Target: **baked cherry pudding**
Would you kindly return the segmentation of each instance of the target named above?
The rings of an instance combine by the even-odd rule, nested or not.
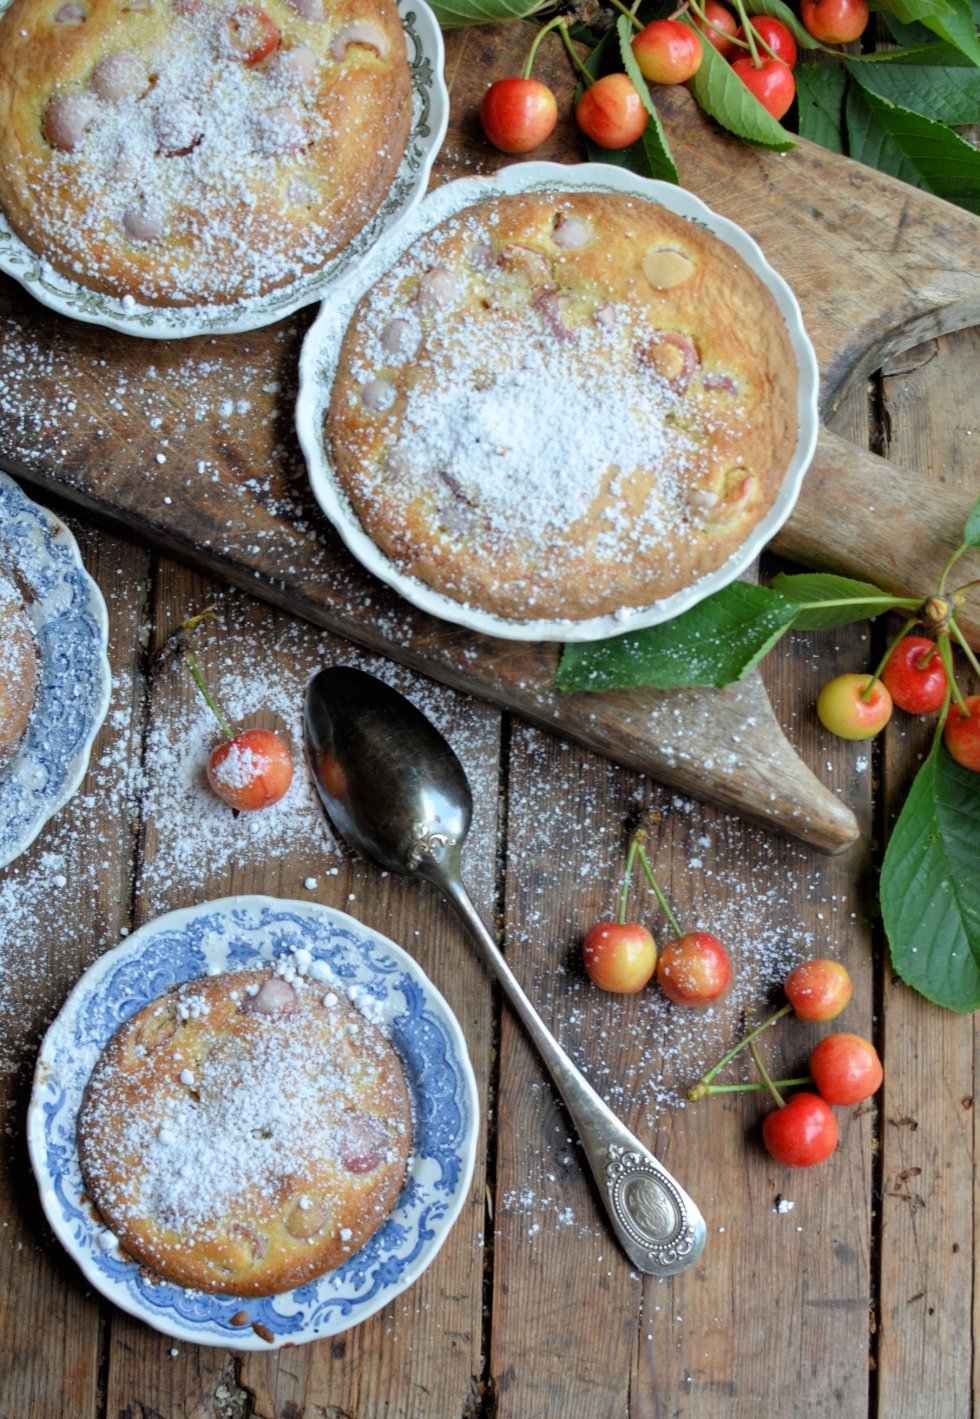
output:
[[[397,568],[454,600],[512,621],[580,620],[656,603],[719,568],[742,544],[776,499],[796,443],[798,370],[786,326],[772,293],[735,251],[702,226],[639,197],[581,189],[495,197],[450,216],[413,244],[359,302],[344,338],[325,428],[327,457],[364,530]]]
[[[0,23],[0,203],[19,237],[58,271],[93,290],[158,306],[219,305],[257,298],[318,270],[353,239],[380,206],[402,160],[411,118],[412,89],[401,22],[392,0],[261,0],[261,6],[226,0],[16,0]]]
[[[341,993],[309,976],[287,977],[268,970],[238,971],[184,983],[142,1009],[119,1030],[100,1056],[85,1091],[78,1126],[79,1156],[87,1193],[124,1251],[154,1274],[184,1286],[237,1295],[267,1295],[292,1289],[336,1267],[360,1248],[387,1219],[401,1192],[412,1142],[411,1104],[400,1059],[387,1037]]]

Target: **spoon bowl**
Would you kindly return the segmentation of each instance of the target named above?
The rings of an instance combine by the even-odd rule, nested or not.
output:
[[[460,858],[472,817],[472,795],[464,770],[448,742],[411,702],[376,678],[354,668],[338,666],[322,669],[308,685],[305,708],[306,745],[313,779],[329,819],[346,843],[385,870],[421,877],[440,889],[469,929],[542,1057],[573,1121],[613,1229],[630,1260],[640,1271],[659,1276],[673,1275],[691,1265],[701,1253],[706,1235],[704,1220],[691,1198],[600,1098],[544,1024],[476,910],[462,881]]]

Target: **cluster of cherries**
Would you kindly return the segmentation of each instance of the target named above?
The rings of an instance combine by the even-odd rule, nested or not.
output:
[[[208,782],[213,791],[236,812],[258,810],[272,806],[283,798],[290,786],[293,776],[293,763],[289,748],[281,736],[271,730],[255,727],[236,732],[206,684],[189,646],[189,634],[206,618],[217,614],[212,606],[197,615],[186,618],[164,648],[166,652],[179,655],[216,720],[223,736],[208,757],[206,772]]]
[[[774,17],[747,14],[742,0],[733,0],[737,14],[717,0],[686,0],[674,16],[642,25],[631,10],[613,0],[638,31],[630,44],[641,75],[649,82],[667,85],[685,84],[699,71],[705,42],[731,63],[732,70],[773,117],[782,120],[796,97],[794,73],[798,47],[788,26]],[[520,77],[500,79],[490,86],[481,104],[481,121],[487,139],[509,155],[531,152],[548,138],[556,126],[558,111],[554,92],[545,84],[530,77],[537,48],[547,31],[557,28],[585,87],[576,106],[578,128],[596,145],[611,150],[623,149],[640,139],[648,120],[647,106],[629,75],[619,71],[595,78],[587,71],[569,41],[565,19],[557,16],[538,32]],[[845,44],[860,38],[870,18],[866,0],[801,0],[802,23],[816,44]],[[690,24],[677,16],[689,15]]]
[[[926,636],[905,634],[890,648],[875,675],[848,673],[837,676],[823,687],[817,699],[817,714],[823,726],[839,738],[862,741],[874,737],[890,720],[894,706],[912,714],[921,715],[944,711],[943,740],[951,756],[964,767],[980,773],[980,695],[963,696],[956,686],[941,645]]]
[[[773,1015],[749,1032],[687,1091],[692,1102],[710,1095],[766,1089],[777,1105],[762,1121],[762,1140],[767,1151],[776,1161],[793,1168],[810,1168],[828,1159],[839,1143],[839,1126],[831,1106],[851,1106],[864,1102],[876,1092],[883,1081],[883,1068],[873,1043],[851,1033],[834,1033],[821,1040],[809,1054],[809,1074],[798,1078],[773,1081],[757,1051],[758,1036],[791,1012],[801,1021],[825,1022],[836,1017],[850,1000],[853,986],[845,966],[831,959],[813,959],[791,969],[782,986],[788,1002]],[[713,1084],[715,1076],[744,1049],[748,1047],[761,1077],[762,1083]],[[785,1100],[779,1090],[800,1087],[800,1091]]]
[[[644,846],[648,833],[642,828],[635,832],[630,842],[616,920],[593,925],[583,940],[582,950],[584,966],[591,980],[603,990],[629,995],[641,991],[655,975],[658,984],[670,1000],[681,1006],[704,1007],[716,1001],[727,989],[731,976],[730,958],[722,942],[706,931],[683,932],[654,876]],[[653,936],[642,923],[626,921],[627,899],[636,861],[640,863],[675,936],[659,954]]]
[[[853,986],[845,966],[832,960],[815,959],[795,967],[783,981],[787,1003],[730,1049],[687,1093],[692,1102],[713,1094],[768,1089],[778,1106],[762,1122],[763,1143],[772,1157],[789,1167],[806,1168],[826,1160],[837,1147],[840,1133],[831,1106],[850,1106],[864,1101],[877,1091],[884,1075],[874,1044],[854,1034],[832,1034],[821,1041],[810,1054],[808,1076],[773,1082],[756,1047],[759,1035],[791,1012],[803,1021],[826,1022],[838,1015],[851,998]],[[640,992],[654,977],[668,999],[683,1007],[704,1007],[718,1000],[730,983],[731,966],[727,950],[715,936],[703,931],[683,933],[652,872],[644,845],[648,834],[641,828],[631,838],[616,920],[593,925],[582,941],[583,964],[592,982],[606,991],[629,994]],[[652,933],[640,923],[626,920],[627,895],[638,860],[675,935],[659,954]],[[763,1083],[714,1084],[715,1076],[745,1048],[750,1049]],[[779,1090],[814,1084],[816,1092],[804,1090],[784,1100]]]

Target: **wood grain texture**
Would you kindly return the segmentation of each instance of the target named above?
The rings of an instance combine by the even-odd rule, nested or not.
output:
[[[741,757],[718,753],[737,731],[724,696],[697,694],[712,732],[695,742],[671,710],[677,696],[597,700],[584,709],[550,692],[554,650],[531,653],[464,634],[413,612],[354,565],[312,502],[289,421],[296,359],[309,314],[243,337],[149,344],[49,316],[7,281],[0,284],[0,373],[8,384],[0,409],[0,463],[22,478],[113,519],[133,533],[331,629],[540,723],[557,722],[579,741],[675,784],[835,852],[854,840],[854,819],[797,760],[771,717],[760,734],[749,733]],[[686,185],[749,231],[797,292],[821,365],[826,407],[854,379],[913,338],[970,323],[980,307],[980,280],[968,254],[978,249],[978,220],[890,179],[806,144],[782,159],[745,148],[708,123],[683,90],[665,96],[665,120]],[[860,562],[865,577],[915,591],[923,574],[918,541],[903,535],[920,515],[916,475],[901,477],[825,435],[798,510],[774,547],[838,571]],[[519,25],[449,35],[446,49],[454,119],[434,180],[499,165],[475,131],[475,110],[489,71],[516,67],[524,38]],[[929,529],[938,540],[963,523],[963,496],[940,487],[931,494]],[[583,155],[573,128],[563,123],[541,156],[572,162]],[[553,47],[543,61],[564,109],[570,102],[572,77]],[[886,492],[895,535],[881,536],[880,498]],[[748,766],[767,759],[763,794]]]

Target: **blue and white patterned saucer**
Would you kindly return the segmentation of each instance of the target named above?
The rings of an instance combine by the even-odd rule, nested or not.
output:
[[[0,867],[5,866],[29,846],[48,820],[71,798],[85,775],[92,743],[107,713],[112,679],[107,656],[108,618],[101,592],[84,568],[75,538],[57,517],[33,503],[13,480],[0,472],[0,567],[22,591],[38,652],[38,677],[35,704],[28,727],[13,756],[0,766]]]
[[[409,1287],[434,1259],[466,1200],[473,1171],[479,1130],[478,1094],[463,1035],[446,1001],[403,949],[343,913],[315,903],[249,896],[223,899],[170,913],[143,927],[99,959],[84,974],[46,1036],[37,1065],[28,1119],[29,1149],[47,1219],[90,1283],[115,1304],[166,1334],[190,1342],[252,1351],[335,1336],[364,1320]],[[84,1198],[76,1144],[76,1120],[85,1086],[100,1051],[122,1023],[177,982],[217,971],[237,969],[296,954],[327,964],[340,985],[387,1030],[403,1062],[414,1105],[415,1136],[407,1180],[393,1213],[362,1249],[335,1271],[281,1296],[244,1298],[189,1290],[148,1276],[124,1256]]]

